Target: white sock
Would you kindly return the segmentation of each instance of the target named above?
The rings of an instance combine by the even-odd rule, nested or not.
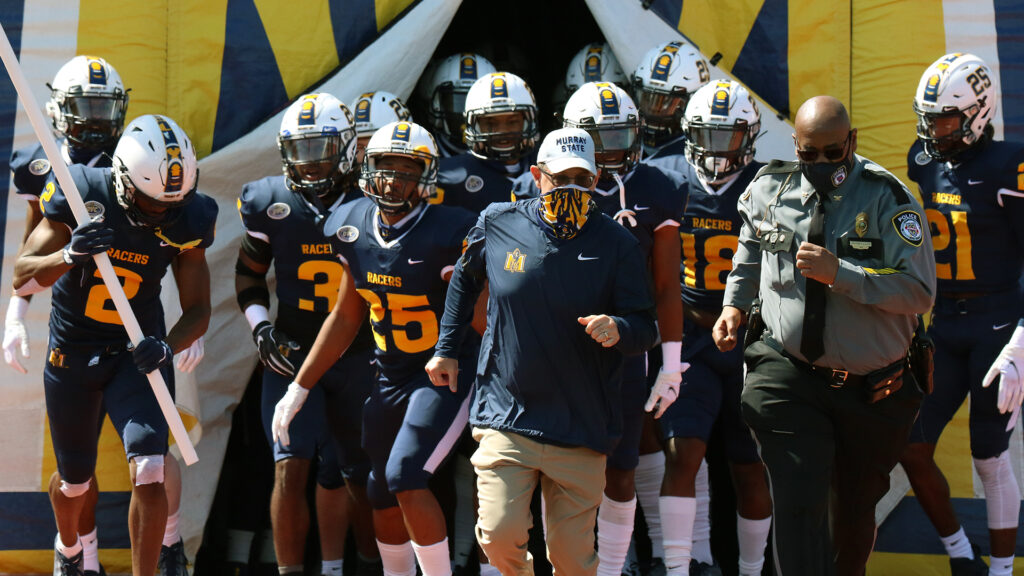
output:
[[[378,540],[377,545],[380,553],[384,576],[416,576],[416,560],[411,541],[396,545],[384,544]]]
[[[169,547],[177,543],[181,538],[178,528],[179,512],[175,512],[174,514],[168,515],[164,533],[162,545]]]
[[[989,576],[1012,576],[1013,570],[1014,556],[1004,557],[998,557],[990,556],[990,561]]]
[[[637,497],[647,525],[652,548],[652,558],[663,558],[664,554],[662,530],[658,502],[665,469],[665,456],[663,452],[640,455],[638,465],[635,471],[635,485]]]
[[[495,567],[489,564],[480,563],[480,576],[501,576],[500,571]]]
[[[940,538],[948,554],[952,558],[964,558],[973,559],[974,557],[970,542],[966,535],[962,526],[957,532],[949,536]]]
[[[321,563],[321,574],[325,576],[342,576],[343,572],[343,559],[338,559],[334,560],[323,560]]]
[[[69,547],[65,547],[62,543],[59,532],[55,540],[55,547],[64,557],[69,559],[76,555],[83,550],[82,543],[80,538],[76,535],[76,540],[75,544]]]
[[[627,502],[619,502],[611,499],[604,493],[597,517],[598,540],[598,563],[597,576],[621,576],[633,531],[637,498],[633,498]]]
[[[97,529],[95,528],[88,534],[84,535],[80,535],[80,539],[83,551],[83,571],[90,571],[99,572],[98,549],[98,540]]]
[[[453,515],[453,561],[456,566],[467,566],[470,556],[476,551],[476,540],[475,533],[476,511],[474,507],[474,496],[476,488],[476,478],[475,471],[468,458],[458,453],[454,458],[454,465],[455,511]]]
[[[714,564],[710,543],[711,530],[710,519],[710,492],[707,460],[702,461],[695,479],[696,509],[693,528],[691,556],[699,562],[710,565]]]
[[[452,572],[448,546],[448,539],[446,538],[441,541],[431,545],[422,546],[413,542],[412,546],[421,569],[424,576],[451,576]]]
[[[660,496],[659,502],[664,538],[665,563],[668,576],[688,576],[691,557],[692,536],[696,511],[696,499],[687,497]]]
[[[739,576],[760,575],[765,561],[765,550],[772,520],[770,516],[764,519],[746,519],[737,514],[737,532],[739,547]]]
[[[227,543],[225,556],[225,560],[229,562],[236,563],[248,564],[253,540],[255,535],[252,531],[229,529],[227,531]]]

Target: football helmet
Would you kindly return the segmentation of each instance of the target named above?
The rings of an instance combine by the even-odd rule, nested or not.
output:
[[[51,95],[45,107],[56,131],[75,147],[90,150],[109,150],[116,145],[123,130],[128,102],[128,95],[116,70],[102,58],[80,55],[61,66],[50,85]]]
[[[337,98],[327,93],[303,95],[287,108],[283,116],[277,140],[287,184],[294,191],[310,195],[310,198],[325,196],[348,176],[355,173],[356,139],[355,121],[349,109]]]
[[[590,82],[584,84],[570,96],[563,114],[563,127],[579,128],[588,131],[595,143],[597,165],[604,175],[623,174],[635,167],[640,157],[641,142],[639,137],[640,125],[639,113],[632,99],[625,90],[612,83],[604,82],[596,83]]]
[[[137,226],[155,227],[171,225],[181,213],[180,209],[191,201],[196,191],[199,171],[195,150],[186,133],[169,117],[158,115],[143,115],[133,120],[125,129],[115,148],[112,161],[112,173],[117,201],[123,207],[130,222]]]
[[[367,145],[359,178],[359,183],[362,190],[378,207],[382,212],[394,214],[408,212],[418,203],[419,199],[433,196],[438,170],[438,148],[433,136],[423,127],[412,122],[400,121],[387,124],[374,133]],[[385,170],[378,167],[379,160],[387,156],[399,156],[409,158],[421,164],[423,168],[421,173],[415,180],[416,194],[394,194],[391,184],[399,180],[410,180],[409,175],[393,170]],[[396,187],[402,190],[406,187]]]
[[[611,82],[623,87],[628,86],[628,79],[611,49],[606,43],[595,42],[587,45],[574,55],[567,70],[564,83],[567,93],[571,95],[587,82]]]
[[[430,100],[431,125],[437,133],[444,136],[448,142],[462,146],[465,121],[464,114],[467,94],[474,82],[479,78],[496,71],[492,63],[480,55],[469,53],[463,53],[450,56],[441,61],[434,72]]]
[[[466,97],[465,112],[466,123],[465,140],[471,153],[480,158],[507,161],[515,161],[535,147],[538,132],[536,100],[528,85],[519,77],[511,73],[497,72],[479,78],[471,87]],[[492,125],[499,115],[519,114],[522,119],[522,127],[517,131],[504,130]]]
[[[688,43],[676,41],[653,48],[644,55],[632,78],[632,91],[641,114],[644,136],[650,144],[656,145],[680,134],[682,130],[681,121],[690,96],[698,89],[710,80],[709,66],[699,51]]]
[[[913,108],[918,117],[917,136],[921,141],[927,154],[940,161],[946,161],[978,142],[995,115],[997,104],[998,92],[992,72],[982,59],[972,54],[950,53],[939,59],[926,69],[919,82],[915,96]]]
[[[698,89],[691,97],[684,114],[683,129],[687,137],[685,151],[687,159],[704,179],[711,183],[717,183],[745,168],[752,161],[755,152],[754,143],[760,132],[760,114],[756,103],[746,88],[732,80],[715,80]]]
[[[363,93],[353,105],[356,134],[358,138],[369,138],[382,126],[391,122],[413,120],[410,111],[399,97],[389,92],[383,91]]]

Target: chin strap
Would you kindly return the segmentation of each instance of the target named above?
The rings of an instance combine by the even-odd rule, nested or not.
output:
[[[626,222],[629,221],[629,226],[636,227],[637,223],[635,217],[635,212],[627,207],[625,185],[620,175],[616,172],[612,175],[618,187],[620,203],[620,210],[614,215],[614,219],[626,228]]]

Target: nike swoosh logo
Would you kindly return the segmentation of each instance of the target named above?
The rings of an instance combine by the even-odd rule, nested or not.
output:
[[[640,211],[647,210],[651,207],[645,206],[640,206],[636,204],[634,204],[634,208],[633,206],[634,211]]]
[[[578,256],[578,260],[581,261],[597,260],[600,257],[585,257],[581,252]]]
[[[160,242],[160,247],[169,247],[170,245],[163,241]]]
[[[996,331],[1000,330],[1009,326],[1013,323],[1011,322],[1012,323],[1007,323],[1000,325],[993,325],[992,330]]]
[[[968,185],[977,185],[981,184],[985,181],[983,180],[976,180],[968,179]]]
[[[408,264],[411,265],[415,265],[423,262],[422,260],[418,260],[408,259]]]

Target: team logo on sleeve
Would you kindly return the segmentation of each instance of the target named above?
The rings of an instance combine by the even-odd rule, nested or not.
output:
[[[483,189],[484,185],[484,180],[480,177],[476,175],[470,175],[465,182],[465,187],[468,192],[473,193],[477,192]]]
[[[287,204],[283,202],[277,202],[270,205],[267,210],[267,216],[274,220],[281,220],[287,217],[291,211],[291,207]]]
[[[922,151],[917,153],[914,159],[916,164],[922,166],[926,165],[931,162],[931,157],[926,152]]]
[[[50,172],[51,166],[47,159],[40,158],[32,161],[28,165],[28,171],[33,175],[38,176],[42,176]]]
[[[85,203],[86,210],[91,220],[96,220],[102,218],[105,212],[105,208],[103,204],[97,201],[91,200]]]
[[[915,211],[906,210],[895,215],[892,219],[893,226],[901,238],[910,244],[916,247],[921,245],[923,238],[923,227],[919,216]]]
[[[355,227],[350,225],[346,225],[338,228],[336,235],[341,242],[351,243],[356,241],[359,236],[359,230]]]

